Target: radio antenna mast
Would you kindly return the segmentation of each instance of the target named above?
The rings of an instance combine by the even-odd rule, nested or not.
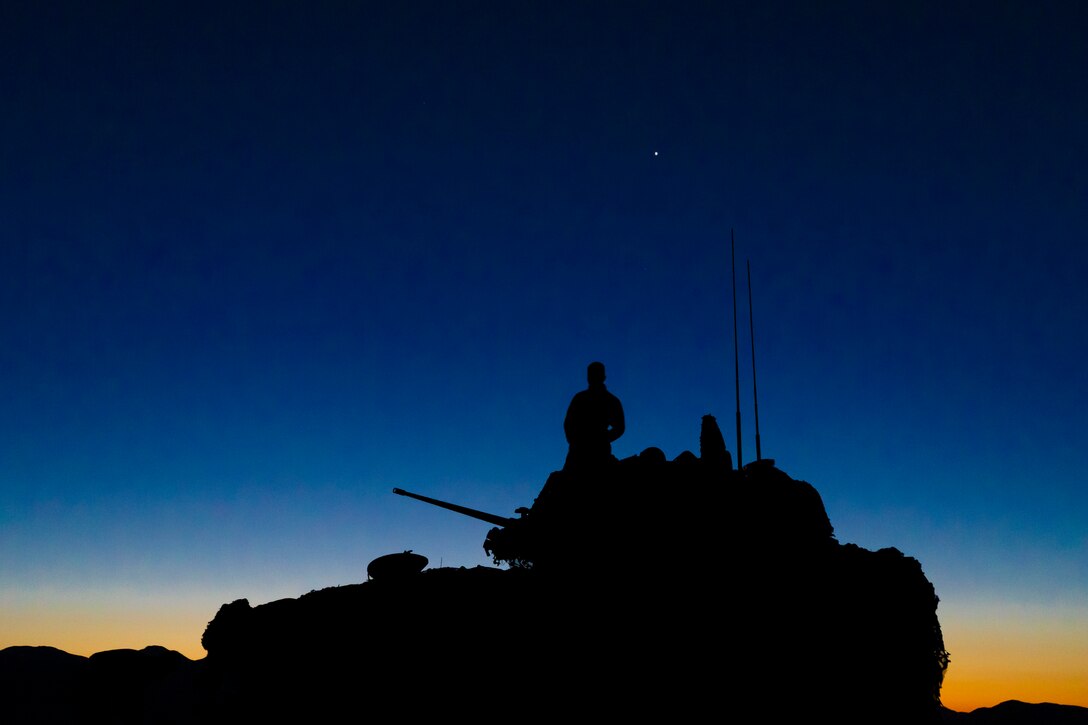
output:
[[[736,287],[735,272],[735,245],[733,229],[731,227],[731,251],[732,273],[733,299],[735,371],[736,406],[737,464],[737,471],[741,470],[742,465],[741,444],[741,423],[739,381],[739,355],[738,348]]]
[[[755,413],[755,431],[756,461],[762,460],[761,453],[761,446],[759,429],[758,406],[758,397],[756,381],[756,362],[755,351],[754,328],[752,305],[752,290],[751,281],[750,260],[746,260],[747,266],[748,285],[750,326],[750,331],[752,354],[753,382],[753,393]]]

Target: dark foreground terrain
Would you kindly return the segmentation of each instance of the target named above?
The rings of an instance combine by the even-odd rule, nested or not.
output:
[[[1034,723],[1088,723],[1085,708],[1008,703],[964,715],[940,708],[940,688],[947,660],[937,614],[938,600],[919,563],[894,549],[870,551],[836,541],[820,496],[811,485],[791,478],[766,461],[734,471],[711,419],[698,457],[688,452],[669,462],[657,449],[595,469],[554,473],[530,511],[489,533],[487,547],[506,568],[432,569],[327,589],[254,607],[245,600],[224,604],[202,636],[207,657],[195,662],[161,648],[104,652],[85,659],[48,648],[10,648],[0,653],[5,723],[233,723],[292,717],[333,722],[370,717],[528,719],[607,718],[691,722],[708,716],[750,722],[754,707],[768,719],[844,723]]]

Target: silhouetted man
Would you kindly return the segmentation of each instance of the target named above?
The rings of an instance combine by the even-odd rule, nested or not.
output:
[[[611,443],[624,434],[625,426],[623,409],[619,399],[610,393],[604,385],[605,367],[601,362],[592,362],[587,369],[588,388],[576,394],[570,403],[564,422],[564,430],[569,446],[569,450],[564,469],[597,465],[612,460]]]

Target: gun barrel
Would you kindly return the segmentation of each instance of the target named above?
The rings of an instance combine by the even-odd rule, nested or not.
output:
[[[394,488],[392,493],[412,498],[474,518],[499,526],[504,527],[516,521],[516,519],[508,518],[447,502],[414,493],[398,488]]]

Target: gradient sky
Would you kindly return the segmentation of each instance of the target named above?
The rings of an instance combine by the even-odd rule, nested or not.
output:
[[[938,611],[951,658],[944,703],[961,710],[1014,698],[1088,706],[1088,342],[1087,5],[1076,3],[739,3],[249,3],[3,3],[0,8],[0,645],[52,645],[75,653],[162,644],[199,658],[202,628],[222,603],[246,596],[253,604],[363,580],[368,561],[410,548],[445,566],[489,564],[481,547],[488,525],[390,494],[394,485],[505,515],[529,503],[566,454],[561,418],[591,359],[604,360],[629,424],[614,452],[697,450],[701,415],[714,412],[735,449],[728,230],[735,227],[739,270],[752,259],[763,454],[820,490],[840,542],[899,549],[919,560],[942,600]],[[746,461],[754,455],[747,332],[740,348]]]

